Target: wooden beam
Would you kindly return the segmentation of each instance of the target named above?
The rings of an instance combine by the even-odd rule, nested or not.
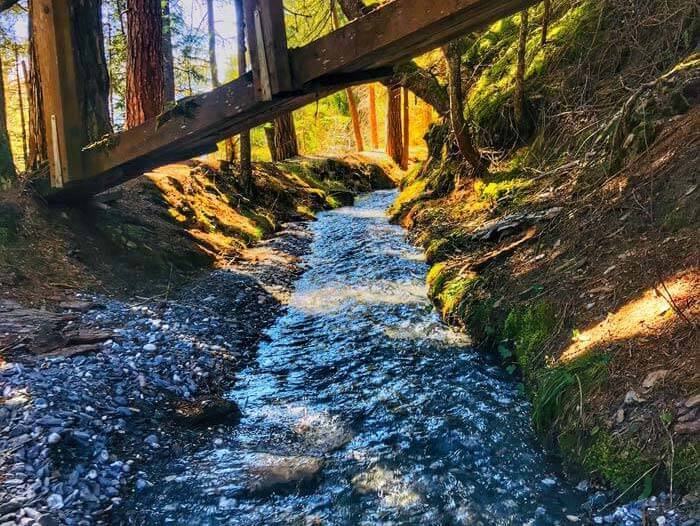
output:
[[[294,84],[301,86],[325,75],[369,69],[398,64],[435,48],[469,32],[477,29],[538,2],[538,0],[394,0],[301,48],[289,50]]]
[[[81,149],[85,139],[85,127],[81,120],[73,45],[70,9],[70,0],[34,0],[33,23],[33,31],[42,82],[44,123],[47,134],[48,152],[52,188],[61,188],[68,182],[79,179],[83,175]]]
[[[270,101],[274,95],[292,91],[292,84],[283,7],[282,0],[244,0],[245,21],[255,89],[259,101]]]
[[[286,50],[286,40],[277,38],[283,27],[282,0],[246,0],[247,16],[255,23],[255,12],[259,11],[259,32],[263,37],[249,39],[251,55],[264,58],[268,75],[266,97],[260,93],[260,68],[213,91],[182,101],[171,111],[136,128],[117,134],[108,140],[88,148],[83,153],[84,170],[91,182],[79,181],[49,199],[76,199],[107,188],[158,166],[210,151],[214,143],[268,121],[283,113],[299,108],[319,98],[349,86],[386,78],[392,75],[392,66],[537,2],[529,0],[394,0],[326,36],[298,49]],[[273,48],[259,54],[258,41]],[[69,0],[37,0],[45,2],[65,2]],[[266,35],[276,35],[271,41]]]

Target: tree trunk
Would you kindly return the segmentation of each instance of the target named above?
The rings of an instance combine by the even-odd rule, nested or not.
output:
[[[48,159],[47,152],[47,141],[46,132],[44,127],[42,86],[36,47],[33,36],[34,31],[33,18],[34,2],[29,0],[29,18],[29,27],[28,31],[29,37],[29,46],[30,68],[28,80],[29,90],[29,141],[28,170],[37,170]]]
[[[16,171],[13,159],[7,126],[6,113],[6,106],[4,86],[4,77],[1,58],[0,56],[0,189],[3,189],[10,185],[16,178]]]
[[[360,118],[356,100],[352,88],[347,88],[346,91],[351,118],[356,148],[358,152],[364,151],[364,145],[361,128]]]
[[[403,170],[408,170],[410,139],[410,126],[409,103],[409,91],[405,88],[403,88],[403,122],[402,126],[403,130],[403,137],[401,165],[400,165]]]
[[[21,69],[24,69],[26,76],[26,67],[20,68],[20,64],[19,51],[18,47],[15,47],[15,66],[16,82],[19,106],[22,143],[22,159],[24,164],[24,168],[26,171],[28,162],[27,139],[24,99],[21,78]]]
[[[212,87],[216,89],[220,85],[218,76],[218,72],[216,56],[216,33],[215,28],[214,5],[213,0],[206,0],[207,14],[208,40],[208,53]]]
[[[526,50],[528,27],[528,9],[521,11],[521,21],[519,35],[519,41],[517,59],[516,81],[514,96],[514,109],[516,124],[518,126],[522,126],[524,119],[525,96],[524,89],[524,82],[526,62]]]
[[[161,10],[160,0],[127,0],[127,66],[126,123],[127,128],[132,128],[161,113],[164,106],[163,58],[162,43],[163,45]]]
[[[468,126],[464,118],[463,95],[461,69],[461,54],[458,43],[454,42],[442,47],[447,63],[448,89],[450,104],[450,123],[460,155],[474,168],[476,175],[480,175],[488,167],[488,163],[475,146]]]
[[[541,43],[543,47],[547,42],[548,32],[548,27],[551,14],[551,0],[544,0],[543,4],[544,8],[542,23]]]
[[[272,155],[274,159],[279,161],[298,156],[299,152],[293,115],[291,112],[274,119],[274,148],[276,155]]]
[[[400,166],[403,153],[401,115],[401,89],[399,86],[388,88],[387,117],[387,129],[386,138],[387,136],[386,153]]]
[[[96,140],[112,132],[109,109],[109,87],[110,83],[105,56],[101,4],[101,0],[72,0],[71,5],[71,17],[73,24],[73,34],[75,54],[76,72],[78,80],[78,93],[81,114],[85,125],[85,136],[81,138],[86,144]]]
[[[251,142],[250,131],[246,130],[240,134],[239,138],[240,172],[240,177],[241,185],[244,195],[251,196],[254,190],[251,154]],[[235,6],[237,25],[237,52],[238,72],[240,76],[244,75],[247,69],[246,52],[246,28],[243,7],[243,0],[235,0]]]
[[[164,98],[165,102],[171,102],[175,100],[175,90],[174,63],[172,41],[172,19],[170,9],[170,0],[162,0],[163,34],[163,68]]]
[[[378,124],[377,121],[376,98],[376,93],[375,86],[372,84],[368,86],[369,92],[369,112],[371,145],[373,150],[379,150]]]

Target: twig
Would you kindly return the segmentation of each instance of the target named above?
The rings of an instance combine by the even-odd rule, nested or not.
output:
[[[602,511],[618,501],[642,480],[646,476],[653,470],[658,468],[659,464],[657,463],[646,471],[616,498],[612,501],[604,506],[601,510]]]

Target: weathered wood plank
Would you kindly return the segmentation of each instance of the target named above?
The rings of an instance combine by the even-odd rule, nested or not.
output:
[[[168,118],[162,116],[134,129],[117,134],[112,141],[85,150],[82,155],[86,180],[67,185],[65,189],[48,197],[58,200],[80,199],[92,193],[103,190],[158,166],[211,151],[217,141],[271,120],[278,115],[293,110],[340,89],[360,83],[387,77],[391,72],[388,68],[532,4],[537,0],[393,0],[361,18],[301,48],[286,51],[286,39],[262,40],[276,47],[259,55],[256,46],[259,39],[249,38],[251,56],[272,57],[277,65],[269,82],[268,100],[261,96],[252,72],[211,92],[194,97],[171,112]],[[277,35],[283,28],[281,0],[248,0],[248,18],[255,24],[253,12],[259,10],[261,32],[271,31]],[[291,74],[290,78],[285,71],[285,64]]]
[[[299,86],[329,74],[356,71],[401,63],[530,5],[535,4],[539,0],[394,0],[304,47],[290,50],[290,60],[294,82]]]
[[[80,118],[76,71],[72,35],[72,25],[70,15],[70,0],[35,0],[32,20],[33,30],[43,88],[44,122],[47,138],[52,188],[60,188],[67,182],[83,175],[90,176],[93,172],[84,172],[82,167],[81,148],[85,140],[85,128]]]
[[[292,91],[292,83],[287,44],[285,21],[282,0],[244,0],[244,11],[248,45],[250,53],[253,76],[253,83],[259,100],[268,101],[276,94]]]

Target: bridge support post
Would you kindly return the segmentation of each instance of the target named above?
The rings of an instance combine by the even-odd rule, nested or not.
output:
[[[244,0],[245,21],[248,37],[248,45],[250,53],[254,84],[258,100],[263,101],[271,101],[274,95],[292,91],[293,87],[291,73],[287,43],[283,4],[282,0]]]
[[[75,62],[70,5],[71,0],[34,0],[32,23],[32,34],[36,46],[38,63],[42,84],[44,123],[46,132],[52,188],[62,188],[66,182],[80,178],[82,170],[81,151],[85,134],[83,124],[80,118],[80,110]]]

